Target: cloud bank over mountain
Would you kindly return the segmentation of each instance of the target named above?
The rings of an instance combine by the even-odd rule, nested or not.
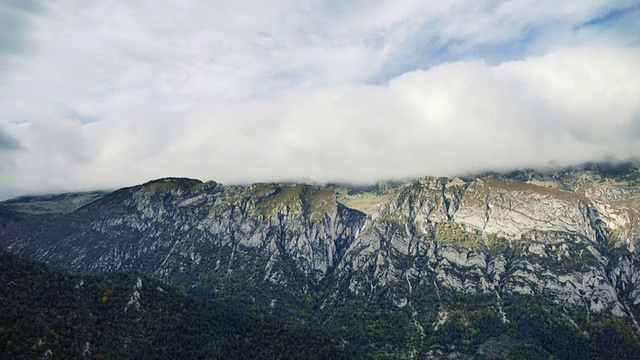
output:
[[[83,2],[63,1],[56,4],[33,3],[30,7],[11,2],[0,7],[0,17],[16,20],[2,24],[10,38],[0,38],[0,192],[1,198],[27,193],[118,187],[164,176],[187,176],[233,183],[282,180],[363,182],[423,175],[452,175],[474,171],[530,166],[564,165],[609,158],[624,159],[640,155],[640,50],[639,7],[632,2],[539,2],[517,1],[425,5],[421,2],[327,3],[267,2],[223,5],[206,2]]]

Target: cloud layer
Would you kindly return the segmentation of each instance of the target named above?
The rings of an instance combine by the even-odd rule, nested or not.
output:
[[[187,176],[233,183],[282,180],[363,182],[423,175],[450,175],[479,170],[569,164],[612,157],[625,158],[640,155],[640,53],[637,32],[629,18],[640,14],[634,3],[567,2],[563,7],[551,2],[450,3],[445,6],[424,5],[420,2],[328,3],[267,2],[213,6],[206,2],[120,2],[98,3],[66,1],[50,8],[21,10],[25,20],[11,29],[23,38],[23,45],[0,50],[0,60],[7,64],[0,76],[0,198],[26,193],[119,187],[163,176]]]

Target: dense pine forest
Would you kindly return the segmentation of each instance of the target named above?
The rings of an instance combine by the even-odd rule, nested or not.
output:
[[[54,269],[0,252],[0,359],[38,359],[42,358],[63,359],[151,359],[312,358],[325,359],[361,357],[352,348],[320,331],[291,325],[273,318],[251,314],[245,309],[237,307],[232,303],[194,298],[183,294],[167,284],[135,272],[93,275],[70,273]]]

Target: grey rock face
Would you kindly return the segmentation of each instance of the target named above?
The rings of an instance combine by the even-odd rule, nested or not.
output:
[[[638,254],[634,248],[639,239],[627,236],[636,230],[628,225],[637,223],[637,206],[610,205],[606,200],[624,201],[627,205],[636,199],[637,191],[628,189],[592,188],[582,194],[504,179],[477,179],[468,183],[446,179],[424,178],[409,183],[367,220],[336,270],[338,277],[351,292],[370,297],[392,286],[399,299],[405,299],[417,286],[428,286],[434,291],[448,290],[456,293],[496,295],[514,294],[542,296],[564,306],[583,309],[587,312],[605,312],[620,316],[632,316],[638,303]],[[613,232],[619,235],[617,241],[606,235]]]
[[[289,274],[277,274],[284,269],[274,266],[276,262],[288,262],[311,283],[317,282],[339,261],[364,219],[364,214],[347,208],[337,202],[333,192],[309,185],[289,185],[261,184],[244,187],[223,186],[215,183],[193,183],[180,187],[172,179],[120,190],[76,211],[72,215],[51,220],[52,224],[42,232],[31,233],[28,238],[22,238],[3,236],[3,245],[11,251],[75,270],[96,271],[112,271],[126,269],[139,269],[163,278],[169,278],[185,273],[203,275],[208,272],[231,272],[249,266],[261,276],[273,282],[288,278]],[[255,263],[247,264],[239,260],[240,255],[253,257]]]

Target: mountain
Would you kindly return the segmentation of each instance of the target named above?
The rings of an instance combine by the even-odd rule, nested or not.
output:
[[[32,212],[30,202],[46,202],[40,198],[0,203],[0,245],[7,251],[71,270],[97,272],[135,270],[176,285],[190,295],[242,304],[258,314],[277,316],[299,325],[320,326],[370,354],[381,356],[428,358],[514,358],[636,357],[640,348],[640,272],[638,268],[638,242],[640,238],[640,173],[638,164],[589,164],[579,167],[545,171],[523,170],[505,174],[493,173],[452,179],[427,177],[404,182],[369,186],[289,184],[285,183],[230,186],[184,178],[166,178],[77,201],[77,209]]]

